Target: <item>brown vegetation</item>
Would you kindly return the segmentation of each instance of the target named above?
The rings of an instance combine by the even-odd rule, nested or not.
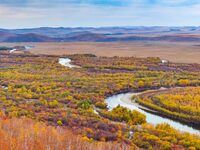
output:
[[[164,147],[167,149],[173,149],[174,146],[180,146],[184,148],[194,147],[199,150],[199,137],[185,133],[181,133],[174,129],[167,126],[162,127],[162,131],[158,128],[152,127],[147,129],[143,124],[146,117],[136,112],[131,112],[126,109],[119,107],[110,112],[106,108],[104,101],[107,96],[126,91],[134,90],[155,89],[162,87],[171,87],[179,85],[186,86],[196,86],[200,85],[199,75],[200,69],[200,65],[182,64],[170,63],[166,64],[162,64],[159,58],[114,57],[96,57],[92,55],[80,55],[62,56],[72,58],[72,63],[82,66],[78,68],[68,68],[59,64],[57,56],[38,55],[26,54],[19,55],[15,54],[4,54],[0,55],[0,108],[7,116],[15,118],[25,116],[40,121],[44,122],[49,125],[66,127],[75,133],[78,133],[86,139],[92,141],[127,143],[130,146],[135,144],[139,147],[149,149],[161,149]],[[94,110],[94,106],[103,109],[104,116],[97,115]],[[143,137],[141,141],[138,137]],[[165,69],[167,67],[174,69]],[[22,125],[25,130],[27,128]],[[131,131],[133,134],[129,135]]]
[[[9,43],[1,43],[0,45],[2,46],[31,45],[35,46],[34,48],[30,49],[31,52],[37,54],[52,54],[56,55],[67,54],[77,54],[90,53],[94,54],[98,56],[108,56],[110,57],[115,56],[130,57],[128,56],[150,57],[160,57],[160,58],[175,62],[186,63],[200,63],[200,48],[199,43],[185,42],[184,43],[178,42],[119,42],[103,43],[97,42],[99,43],[93,42],[67,42],[65,43],[19,43],[15,44]]]
[[[148,107],[157,111],[161,114],[167,116],[171,118],[175,118],[176,119],[196,126],[199,127],[200,123],[200,88],[198,87],[186,87],[184,88],[179,88],[162,90],[156,91],[146,92],[138,97],[136,97],[136,101],[142,105]],[[190,83],[189,82],[188,80],[180,80],[179,83],[182,86],[186,86]]]
[[[82,137],[73,133],[71,130],[65,128],[48,126],[43,123],[34,121],[30,119],[26,118],[23,118],[19,119],[15,118],[9,119],[4,117],[0,117],[0,150],[56,150],[123,150],[127,150],[131,148],[125,144],[121,143],[98,142],[94,142],[90,139],[86,137]],[[136,148],[133,145],[132,149]]]

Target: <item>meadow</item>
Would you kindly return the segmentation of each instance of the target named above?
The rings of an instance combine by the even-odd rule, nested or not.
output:
[[[44,42],[36,43],[38,42],[30,43],[0,43],[0,46],[23,46],[25,45],[30,46],[34,46],[28,51],[35,54],[65,55],[78,54],[87,54],[89,53],[98,56],[115,57],[113,56],[127,57],[131,56],[142,57],[158,57],[162,59],[178,63],[200,63],[200,47],[198,42],[187,42],[189,41],[181,42],[176,42],[158,41],[152,42],[154,41],[133,41],[131,42],[48,42]]]

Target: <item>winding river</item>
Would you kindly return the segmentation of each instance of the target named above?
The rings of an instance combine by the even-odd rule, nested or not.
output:
[[[195,129],[187,125],[185,125],[177,121],[176,121],[166,118],[153,114],[150,113],[141,109],[140,107],[144,107],[138,104],[131,101],[132,96],[142,94],[140,93],[126,93],[122,94],[118,94],[110,97],[109,96],[106,100],[107,105],[108,103],[109,110],[111,110],[118,105],[120,105],[127,108],[131,110],[136,110],[146,115],[146,119],[148,123],[156,125],[157,124],[163,123],[167,123],[174,128],[184,132],[189,132],[193,134],[200,134],[200,130]]]
[[[20,50],[20,51],[24,51],[24,52],[28,51],[35,46],[24,46],[24,50]],[[17,49],[17,48],[14,48],[10,50],[9,53],[13,53],[18,50]]]
[[[111,110],[118,105],[124,106],[125,107],[131,110],[136,110],[146,115],[146,119],[148,123],[156,125],[157,124],[163,123],[167,123],[174,128],[184,132],[189,132],[193,134],[197,134],[200,135],[200,130],[195,129],[189,126],[190,125],[185,125],[177,121],[175,121],[171,119],[162,117],[158,115],[150,113],[140,108],[144,107],[136,103],[131,101],[131,99],[134,95],[138,95],[142,93],[125,93],[123,94],[119,94],[111,96],[106,99],[106,103],[108,104],[109,110]],[[72,65],[71,63],[71,59],[67,58],[60,58],[59,61],[60,64],[62,65],[70,68],[77,67],[76,65]],[[144,108],[147,109],[149,108]],[[97,111],[96,113],[98,114]]]

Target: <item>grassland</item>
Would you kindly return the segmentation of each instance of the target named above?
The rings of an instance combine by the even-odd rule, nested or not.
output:
[[[98,56],[109,56],[107,57],[118,56],[124,57],[128,56],[149,57],[160,57],[161,59],[165,59],[173,62],[184,63],[200,63],[200,48],[199,43],[187,42],[183,43],[179,42],[123,42],[105,43],[101,43],[89,42],[91,43],[83,42],[69,43],[71,42],[67,43],[1,43],[0,45],[2,46],[31,45],[35,46],[34,48],[30,49],[31,52],[37,54],[52,54],[56,55],[67,54],[77,54],[90,53],[94,54]]]

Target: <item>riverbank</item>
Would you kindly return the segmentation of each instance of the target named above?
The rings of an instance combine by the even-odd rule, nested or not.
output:
[[[162,117],[169,118],[175,121],[182,122],[180,123],[186,124],[195,128],[199,130],[200,130],[200,124],[191,120],[192,119],[184,118],[178,118],[180,117],[175,115],[169,114],[168,114],[159,109],[154,108],[153,105],[149,105],[145,103],[141,100],[135,100],[131,97],[136,96],[138,96],[144,98],[146,96],[151,96],[157,94],[166,93],[170,91],[170,92],[174,90],[178,90],[179,89],[184,87],[182,87],[166,88],[162,87],[161,88],[157,90],[153,90],[145,91],[140,93],[132,94],[132,96],[130,97],[126,97],[121,100],[124,101],[126,103],[132,104],[138,107],[143,110],[148,112],[151,113],[158,115]],[[161,109],[163,109],[162,107]]]
[[[134,96],[140,95],[138,94],[140,93],[136,93],[132,94],[128,95],[130,94],[128,94],[121,98],[121,101],[130,105],[133,105],[145,111],[147,111],[151,113],[157,113],[157,111],[152,110],[145,107],[136,102],[134,99],[131,98]]]
[[[180,122],[186,124],[195,128],[199,130],[200,128],[200,124],[198,120],[192,116],[185,116],[180,113],[176,112],[171,112],[171,111],[157,105],[149,102],[143,101],[144,97],[145,98],[151,99],[152,97],[152,96],[165,93],[173,93],[171,92],[176,91],[181,87],[176,87],[178,88],[172,88],[164,90],[158,90],[149,92],[141,93],[139,99],[137,99],[137,103],[142,106],[152,110],[156,111],[157,114],[161,116],[169,118]]]
[[[144,93],[145,92],[136,93],[132,93],[128,92],[130,93],[121,94],[117,94],[107,98],[106,101],[108,105],[109,110],[111,110],[118,105],[120,105],[127,108],[131,110],[136,110],[146,115],[147,122],[151,124],[155,125],[163,123],[167,123],[168,124],[174,128],[183,132],[189,132],[193,134],[200,134],[200,130],[193,127],[192,125],[188,124],[184,124],[184,123],[179,121],[172,118],[169,118],[163,115],[160,115],[159,112],[152,110],[135,102],[133,104],[132,100],[132,96],[137,95]]]
[[[179,122],[180,124],[187,125],[190,127],[193,127],[199,129],[196,125],[178,120],[177,118],[170,117],[163,114],[158,111],[145,106],[146,105],[141,105],[135,101],[132,100],[133,95],[134,96],[141,95],[149,93],[161,92],[165,92],[169,90],[182,88],[180,87],[169,88],[163,87],[151,87],[147,88],[135,89],[129,90],[131,89],[126,89],[119,91],[115,93],[114,94],[117,94],[121,96],[117,97],[118,100],[118,104],[122,104],[126,107],[131,105],[131,109],[133,109],[137,110],[147,115],[147,120],[149,116],[153,121],[150,121],[150,123],[154,124],[154,118],[159,116],[158,120],[162,120],[157,122],[159,123],[164,123],[166,122],[170,124],[172,120],[172,122]],[[67,67],[71,68],[75,66],[71,64],[71,59],[67,58],[60,58],[59,61],[59,63]],[[109,97],[114,93],[109,93],[105,96]],[[119,94],[121,93],[127,93],[125,94]],[[187,130],[185,131],[191,131],[189,130],[185,129]],[[111,105],[111,109],[113,108]],[[98,112],[97,110],[96,114]],[[129,92],[131,91],[132,93]],[[133,107],[134,105],[134,108]],[[164,119],[166,120],[163,120]],[[176,129],[176,126],[175,127]]]

